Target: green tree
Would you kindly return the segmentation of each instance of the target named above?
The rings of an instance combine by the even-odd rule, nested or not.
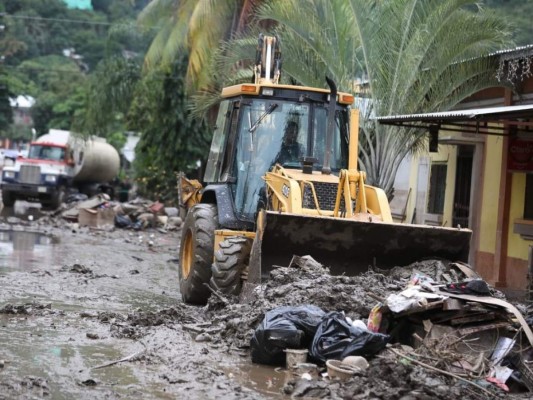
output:
[[[133,130],[141,133],[141,138],[136,148],[135,168],[137,181],[142,193],[164,201],[170,201],[174,202],[177,198],[176,183],[176,172],[181,171],[191,171],[197,168],[196,164],[198,160],[204,160],[208,152],[211,135],[203,121],[195,119],[189,117],[187,109],[188,100],[185,91],[185,76],[187,65],[186,56],[176,60],[170,72],[164,72],[159,70],[153,71],[146,75],[136,88],[136,94],[128,117],[129,127]]]
[[[185,51],[188,55],[187,78],[187,86],[193,91],[210,87],[213,83],[211,71],[205,68],[212,62],[212,56],[222,41],[230,38],[233,34],[243,31],[255,13],[255,5],[262,1],[246,0],[225,1],[213,0],[153,0],[141,12],[138,19],[140,25],[147,29],[159,28],[147,52],[145,59],[145,67],[149,69],[156,67],[167,69],[171,67],[176,59],[182,56]]]
[[[274,32],[282,38],[285,78],[309,86],[325,86],[324,76],[328,75],[336,81],[341,90],[354,91],[357,77],[363,82],[366,97],[358,104],[363,114],[361,127],[359,161],[361,169],[366,171],[369,183],[384,189],[390,197],[398,166],[408,153],[421,149],[426,133],[419,130],[391,128],[379,124],[372,118],[376,115],[408,114],[449,109],[470,95],[484,88],[501,84],[495,80],[497,60],[481,55],[511,45],[508,25],[495,14],[479,7],[476,0],[276,0],[264,4],[258,12],[259,19],[274,20],[278,24]],[[250,58],[255,38],[230,42],[225,48],[232,50],[225,53],[223,74],[227,76],[238,60]],[[307,10],[303,19],[302,10]]]
[[[95,134],[106,137],[116,146],[121,146],[124,138],[118,133],[127,130],[137,131],[141,137],[136,149],[136,158],[134,164],[136,178],[142,193],[150,197],[168,201],[176,201],[176,172],[195,170],[197,161],[206,158],[209,149],[210,134],[204,123],[189,116],[184,82],[187,64],[187,57],[183,56],[176,61],[170,71],[155,69],[142,75],[139,61],[117,57],[106,60],[99,65],[90,80],[86,106],[82,115],[77,119],[76,130],[88,135]]]
[[[89,79],[87,93],[83,110],[79,113],[74,125],[75,130],[86,135],[95,135],[106,137],[113,132],[117,131],[122,127],[124,131],[126,127],[126,116],[134,98],[136,88],[141,78],[141,72],[140,61],[135,59],[126,59],[118,55],[104,60],[99,65]]]
[[[531,16],[533,13],[533,2],[521,0],[485,0],[487,7],[490,7],[497,11],[501,18],[509,21],[513,28],[513,37],[518,45],[528,45],[533,44],[533,26],[531,23]]]
[[[9,127],[12,121],[13,117],[12,109],[10,103],[10,98],[12,94],[9,87],[7,78],[4,70],[0,68],[0,134],[5,134]]]
[[[46,56],[28,60],[20,64],[15,70],[22,77],[26,77],[23,93],[33,96],[36,102],[32,109],[32,115],[36,131],[42,135],[50,128],[69,129],[74,120],[74,115],[83,105],[83,88],[86,82],[86,76],[75,62],[60,56]]]

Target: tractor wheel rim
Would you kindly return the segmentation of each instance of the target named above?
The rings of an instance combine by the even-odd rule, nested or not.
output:
[[[187,231],[185,239],[181,266],[182,264],[182,275],[184,279],[187,279],[191,270],[193,259],[193,246],[192,235],[190,231]]]

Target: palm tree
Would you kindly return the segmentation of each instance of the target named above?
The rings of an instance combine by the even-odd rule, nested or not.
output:
[[[390,195],[398,167],[406,155],[421,148],[424,143],[425,132],[405,128],[401,130],[377,124],[372,117],[377,115],[406,114],[447,110],[481,89],[499,84],[495,79],[496,59],[480,56],[510,44],[510,34],[506,23],[478,5],[479,0],[275,0],[262,4],[257,13],[259,20],[273,20],[278,24],[274,32],[282,38],[284,58],[284,75],[293,81],[310,86],[325,86],[324,75],[332,77],[343,90],[355,90],[354,80],[361,78],[366,89],[359,97],[370,97],[363,103],[359,161],[361,169],[366,171],[369,183],[381,187]],[[229,43],[223,64],[229,69],[237,60],[252,56],[253,52],[245,56],[254,42],[254,37]]]
[[[140,14],[138,19],[139,23],[147,29],[157,28],[158,32],[151,44],[145,57],[145,67],[149,69],[160,67],[168,70],[179,55],[188,52],[189,60],[187,71],[187,85],[192,90],[209,87],[213,84],[212,74],[209,68],[212,56],[222,41],[230,39],[233,34],[243,31],[253,15],[256,6],[262,0],[152,0]]]

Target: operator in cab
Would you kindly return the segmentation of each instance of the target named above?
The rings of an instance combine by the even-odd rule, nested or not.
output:
[[[287,164],[298,164],[300,157],[304,156],[304,149],[302,145],[297,141],[298,137],[299,127],[296,121],[288,121],[279,154],[277,158],[277,163],[282,165]]]

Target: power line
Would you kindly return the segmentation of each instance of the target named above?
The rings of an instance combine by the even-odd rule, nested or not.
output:
[[[80,70],[79,71],[50,68],[37,66],[24,66],[2,65],[0,68],[5,68],[15,70],[46,71],[56,72],[61,73],[84,74],[84,72]]]
[[[18,65],[20,66],[8,65],[0,65],[0,70],[3,68],[14,70],[44,71],[47,72],[67,73],[74,74],[80,74],[85,77],[89,77],[90,74],[86,72],[81,70],[77,71],[71,70],[65,70],[61,69],[44,67],[36,66],[24,66]],[[176,81],[184,79],[181,76],[172,74],[174,75],[164,75],[153,77],[152,75],[151,79],[162,80],[171,80]],[[139,79],[142,79],[142,74],[140,74]]]
[[[113,23],[108,22],[94,21],[90,21],[70,19],[64,18],[52,18],[40,17],[20,15],[16,15],[8,14],[4,12],[0,12],[0,17],[9,17],[15,19],[35,20],[46,21],[62,22],[75,23],[95,25],[101,25],[105,26],[118,25]]]

